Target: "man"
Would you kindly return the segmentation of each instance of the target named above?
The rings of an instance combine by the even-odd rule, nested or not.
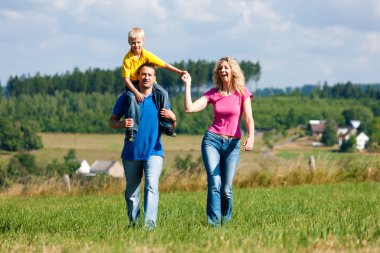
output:
[[[171,121],[175,127],[176,117],[172,111],[165,109],[158,111],[155,101],[155,95],[153,85],[156,79],[156,70],[153,64],[147,63],[141,66],[138,71],[140,93],[145,97],[139,105],[140,109],[140,117],[139,119],[140,127],[134,142],[130,141],[125,137],[124,146],[121,156],[123,163],[126,180],[126,184],[125,197],[127,206],[129,222],[134,226],[139,219],[140,211],[140,189],[142,177],[145,173],[144,202],[145,226],[149,229],[153,229],[156,225],[159,195],[158,185],[163,163],[164,152],[161,140],[161,135],[159,129],[159,116],[163,117]],[[109,126],[116,129],[133,127],[133,119],[129,118],[125,118],[126,108],[126,95],[124,92],[118,99],[114,107],[112,115],[109,120]]]

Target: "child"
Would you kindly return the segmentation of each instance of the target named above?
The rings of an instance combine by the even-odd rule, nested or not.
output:
[[[138,132],[139,122],[139,108],[138,103],[142,102],[144,98],[137,88],[138,86],[138,75],[137,71],[141,65],[148,62],[158,67],[162,67],[180,75],[187,73],[187,71],[180,70],[164,61],[148,50],[143,49],[144,39],[144,32],[142,28],[136,27],[130,30],[128,34],[128,42],[130,46],[130,50],[125,56],[123,60],[122,75],[128,97],[126,106],[128,107],[127,111],[126,118],[132,118],[134,121],[134,126],[131,128],[127,128],[126,132],[127,140],[134,141],[137,130]],[[153,87],[155,95],[155,103],[158,110],[164,108],[168,109],[168,92],[155,82]],[[173,125],[173,123],[161,117],[160,122],[160,127],[161,131],[170,136],[175,136]]]

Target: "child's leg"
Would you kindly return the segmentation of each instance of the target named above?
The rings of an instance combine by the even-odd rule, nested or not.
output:
[[[155,93],[156,97],[155,95],[156,100],[155,101],[157,106],[159,110],[163,108],[168,109],[169,109],[169,100],[168,93],[162,86],[155,82],[153,85],[153,86]]]
[[[136,132],[137,132],[139,127],[139,106],[134,95],[131,91],[127,90],[126,93],[127,97],[126,98],[126,111],[125,118],[131,118],[134,120],[134,124],[132,128],[130,128]]]
[[[160,111],[162,108],[169,109],[169,100],[167,91],[161,86],[159,84],[155,83],[154,82],[153,88],[154,86],[153,98],[157,108]],[[172,136],[176,136],[172,123],[170,120],[160,117],[160,130],[166,134],[167,135]]]

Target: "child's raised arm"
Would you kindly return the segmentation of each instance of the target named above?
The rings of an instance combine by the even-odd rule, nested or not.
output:
[[[164,67],[166,69],[175,73],[179,74],[181,76],[185,74],[188,74],[188,72],[184,70],[181,70],[168,63],[166,63]]]

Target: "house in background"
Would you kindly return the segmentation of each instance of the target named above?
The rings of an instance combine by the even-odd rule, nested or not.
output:
[[[351,135],[357,135],[359,126],[360,126],[361,122],[357,120],[350,120],[350,122],[349,131]]]
[[[365,133],[361,132],[356,138],[356,149],[360,151],[364,149],[369,140],[369,138]]]
[[[318,138],[322,137],[322,134],[326,124],[326,120],[310,120],[309,123],[309,128],[311,132],[311,135],[313,136],[320,137]]]
[[[109,175],[113,177],[124,177],[124,170],[122,165],[117,161],[97,160],[92,164],[92,165],[90,169],[90,173],[99,174],[105,174]]]
[[[339,146],[341,146],[343,142],[348,140],[351,136],[355,136],[356,145],[356,149],[358,150],[362,150],[364,149],[366,144],[369,140],[368,136],[363,133],[357,134],[358,133],[358,129],[361,123],[360,121],[356,120],[350,120],[350,126],[342,128],[339,128],[337,133],[338,135],[338,142]]]
[[[89,164],[86,160],[79,160],[78,162],[80,163],[80,167],[76,170],[76,173],[85,174],[89,174],[90,172],[90,168],[91,168]]]
[[[350,120],[350,126],[340,127],[337,130],[338,143],[340,147],[341,146],[343,142],[348,140],[351,136],[355,136],[356,145],[356,149],[360,151],[364,149],[369,140],[369,138],[366,134],[362,132],[358,135],[359,131],[358,129],[361,124],[362,123],[358,120]],[[321,138],[322,136],[323,131],[326,125],[326,120],[310,120],[308,126],[311,135],[318,138]],[[312,146],[316,147],[318,146],[322,146],[323,144],[317,141],[312,142]]]

